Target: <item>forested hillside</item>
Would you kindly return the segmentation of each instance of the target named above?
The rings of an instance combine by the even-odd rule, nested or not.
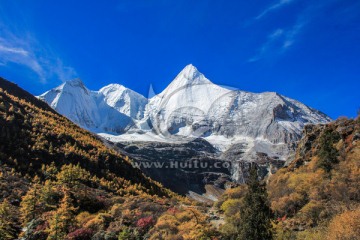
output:
[[[360,232],[360,115],[356,120],[343,118],[326,125],[310,125],[305,128],[303,137],[299,145],[295,159],[288,167],[281,170],[271,177],[268,186],[269,197],[273,211],[278,218],[277,228],[280,239],[322,239],[359,239]]]
[[[53,163],[58,167],[64,164],[77,164],[99,177],[103,177],[108,180],[114,181],[118,175],[125,180],[130,180],[132,184],[138,184],[142,190],[151,189],[150,194],[167,195],[166,191],[158,184],[143,176],[141,171],[133,168],[126,156],[122,156],[104,146],[103,143],[92,134],[76,126],[72,122],[53,111],[49,106],[31,95],[5,80],[1,80],[0,85],[0,136],[1,144],[0,149],[1,153],[0,158],[3,164],[13,167],[16,171],[34,176],[41,173],[42,166]]]
[[[355,119],[342,118],[326,125],[309,125],[305,128],[303,137],[298,146],[295,158],[289,166],[281,169],[267,180],[267,193],[263,192],[258,199],[267,197],[268,201],[262,205],[271,207],[273,236],[265,239],[297,239],[320,240],[324,239],[331,240],[351,240],[360,239],[360,131],[360,116]],[[267,213],[264,209],[256,205],[256,200],[253,205],[248,203],[249,187],[244,185],[237,188],[227,190],[220,201],[215,205],[225,216],[225,224],[221,229],[223,235],[229,238],[242,236],[244,221],[244,212],[258,210],[252,216],[261,216],[260,212]],[[261,228],[254,226],[250,226],[255,231]]]
[[[19,237],[26,239],[143,239],[197,239],[209,237],[214,234],[200,208],[196,208],[187,200],[164,188],[158,183],[143,175],[139,169],[133,168],[129,159],[108,148],[94,135],[82,129],[54,111],[45,103],[13,84],[0,78],[0,239],[15,239]]]

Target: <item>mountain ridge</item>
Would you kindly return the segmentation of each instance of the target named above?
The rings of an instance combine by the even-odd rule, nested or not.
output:
[[[191,64],[185,67],[165,89],[160,93],[154,96],[147,98],[140,94],[120,84],[110,84],[97,91],[92,91],[86,88],[81,79],[71,80],[51,90],[46,92],[38,97],[46,102],[61,113],[80,125],[89,129],[98,128],[100,126],[93,126],[84,122],[82,123],[79,116],[74,116],[77,114],[81,115],[81,113],[70,113],[61,109],[62,105],[68,105],[58,101],[66,91],[62,90],[62,86],[69,85],[83,90],[85,95],[96,95],[98,104],[106,105],[134,120],[140,120],[144,121],[147,116],[151,115],[151,111],[161,111],[164,104],[173,105],[175,109],[167,110],[171,113],[182,107],[179,102],[184,102],[191,107],[197,108],[201,111],[208,110],[219,100],[225,100],[232,95],[237,99],[242,98],[240,103],[248,103],[245,98],[253,98],[257,96],[264,97],[271,95],[283,101],[279,105],[300,105],[301,103],[295,100],[286,97],[274,92],[253,93],[240,90],[234,90],[222,87],[213,83],[209,80]],[[319,111],[302,104],[303,109],[308,108],[307,113],[318,114],[314,120],[327,122],[331,119]],[[180,93],[188,97],[178,102],[172,100]],[[200,89],[206,89],[204,95],[196,96]],[[91,99],[87,99],[87,104],[94,105]],[[233,109],[238,103],[231,104],[228,105]],[[86,106],[85,102],[79,102],[79,105]],[[125,110],[118,107],[119,101]],[[99,116],[91,116],[94,114],[86,114],[96,119]],[[137,126],[141,130],[145,130],[141,126]],[[123,98],[130,99],[126,102]],[[235,99],[230,99],[233,103]],[[124,93],[128,95],[123,97]],[[204,105],[199,107],[195,105]]]
[[[79,91],[74,90],[71,96],[56,88],[43,94],[39,98],[47,102],[55,109],[76,123],[110,141],[126,143],[143,142],[161,142],[175,144],[182,144],[198,138],[202,138],[218,149],[222,159],[237,162],[263,161],[261,156],[268,156],[265,158],[286,162],[294,153],[297,141],[301,139],[302,131],[306,124],[314,124],[331,122],[330,118],[321,112],[305,105],[300,102],[274,92],[254,93],[224,87],[214,84],[192,64],[186,66],[162,92],[150,98],[146,98],[130,89],[121,85],[113,84],[106,86],[99,91],[85,91],[82,85],[74,85]],[[238,168],[231,169],[233,180],[239,181]],[[61,103],[62,99],[70,104]],[[124,91],[130,94],[124,95]]]

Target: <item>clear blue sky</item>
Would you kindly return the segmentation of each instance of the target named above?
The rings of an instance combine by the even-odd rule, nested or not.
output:
[[[324,112],[334,119],[340,116],[355,116],[360,106],[360,0],[255,0],[251,1],[225,0],[163,0],[81,1],[67,0],[57,1],[37,0],[33,1],[19,0],[0,0],[0,75],[14,82],[34,94],[39,94],[58,85],[63,81],[79,76],[89,89],[96,90],[110,83],[119,83],[146,96],[151,83],[157,93],[164,89],[185,65],[192,63],[211,80],[215,83],[254,92],[274,91],[301,101]]]

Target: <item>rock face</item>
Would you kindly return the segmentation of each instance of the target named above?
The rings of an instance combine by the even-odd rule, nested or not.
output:
[[[215,161],[227,161],[232,163],[230,167],[220,170],[221,174],[209,168],[199,169],[197,171],[164,169],[150,170],[142,169],[152,177],[164,183],[171,181],[171,177],[176,178],[175,182],[190,181],[181,187],[168,184],[172,189],[178,188],[178,193],[202,188],[201,184],[195,188],[190,184],[200,181],[204,184],[214,177],[230,176],[233,181],[243,182],[246,177],[246,162],[257,161],[263,165],[265,175],[274,171],[294,154],[296,144],[302,135],[302,131],[306,124],[328,123],[331,119],[324,114],[297,101],[273,92],[253,93],[216,85],[209,80],[192,65],[187,65],[163,92],[148,99],[137,93],[118,84],[112,84],[97,91],[89,91],[79,79],[67,82],[62,85],[39,96],[56,110],[81,126],[90,130],[110,141],[116,143],[141,162],[172,161]],[[204,150],[199,150],[199,145]]]
[[[149,142],[123,143],[116,143],[115,146],[123,151],[137,161],[135,166],[141,168],[143,172],[157,181],[162,183],[166,187],[172,189],[178,193],[183,194],[187,194],[190,192],[201,194],[206,192],[205,185],[212,185],[218,188],[224,189],[226,184],[231,182],[229,165],[232,163],[227,162],[220,158],[217,150],[211,145],[205,141],[200,139],[195,139],[193,141],[181,144],[177,143]]]
[[[305,164],[305,165],[312,161],[313,157],[317,156],[320,146],[320,140],[325,131],[329,131],[335,135],[339,136],[339,143],[335,146],[339,152],[339,157],[342,158],[349,152],[352,152],[351,149],[357,147],[357,142],[359,141],[360,131],[360,116],[355,119],[340,118],[328,124],[320,124],[314,125],[310,124],[305,127],[303,131],[303,135],[298,143],[294,158],[288,164],[289,169],[293,170]]]

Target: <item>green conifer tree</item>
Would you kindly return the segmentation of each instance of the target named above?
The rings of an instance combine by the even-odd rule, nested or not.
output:
[[[338,133],[327,128],[321,136],[320,141],[319,157],[318,166],[323,169],[329,174],[332,169],[334,164],[338,163],[338,159],[337,158],[339,154],[336,148],[334,148],[334,144],[339,141],[340,137]]]
[[[271,218],[272,214],[269,206],[267,198],[267,194],[265,185],[260,183],[258,179],[257,168],[255,164],[252,164],[250,171],[250,176],[247,183],[248,187],[248,191],[245,196],[243,203],[240,210],[240,220],[238,228],[239,232],[237,238],[239,240],[265,240],[272,239],[272,229]]]

